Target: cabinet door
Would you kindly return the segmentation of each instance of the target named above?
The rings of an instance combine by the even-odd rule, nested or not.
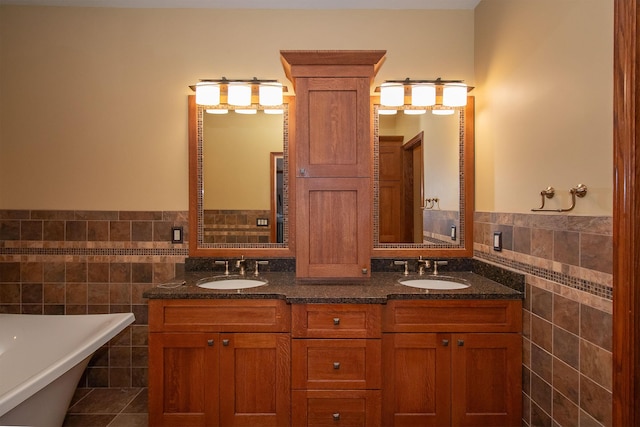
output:
[[[236,333],[234,334],[221,334],[220,363],[220,425],[225,427],[242,426],[253,426],[276,427],[290,425],[290,335],[279,333]]]
[[[459,426],[521,426],[521,365],[521,334],[491,334],[476,333],[474,334],[456,334],[452,338],[452,425]]]
[[[149,339],[149,426],[178,426],[182,427],[199,426],[218,426],[218,394],[217,360],[218,334],[194,333],[151,333]]]
[[[296,82],[296,176],[301,177],[315,178],[320,177],[369,177],[371,152],[370,135],[370,78],[298,78]]]
[[[371,215],[370,210],[370,180],[366,178],[315,178],[313,179],[299,179],[296,184],[297,190],[296,243],[298,247],[296,259],[296,273],[298,278],[366,278],[370,276]]]
[[[383,335],[383,426],[450,426],[450,388],[451,384],[450,369],[451,354],[448,334],[420,333],[415,334],[396,333]]]

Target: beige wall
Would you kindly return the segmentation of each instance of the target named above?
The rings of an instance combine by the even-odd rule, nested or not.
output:
[[[549,186],[556,188],[556,197],[546,203],[551,209],[570,206],[569,188],[581,183],[588,185],[588,196],[578,200],[574,215],[612,215],[613,156],[612,129],[613,115],[613,0],[483,0],[475,10],[476,152],[476,211],[525,212],[540,205],[540,191]]]
[[[407,78],[460,78],[473,84],[473,11],[311,11],[124,9],[0,6],[0,209],[171,210],[188,209],[187,143],[187,86],[202,78],[275,78],[286,83],[279,57],[280,49],[387,49],[387,58],[376,80]]]

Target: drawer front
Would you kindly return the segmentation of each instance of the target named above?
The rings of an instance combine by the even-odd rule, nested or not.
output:
[[[151,332],[178,332],[182,331],[197,332],[289,332],[291,319],[289,306],[283,301],[279,300],[149,300],[149,328]]]
[[[311,427],[381,427],[381,391],[370,390],[304,391],[295,390],[292,394],[292,425],[300,427],[306,426]]]
[[[297,339],[292,341],[292,384],[294,389],[375,389],[381,387],[381,340],[377,339],[336,340],[324,339]]]
[[[396,300],[388,303],[383,312],[383,331],[388,332],[522,332],[522,302],[518,300],[475,300],[421,301],[415,300],[400,301]]]
[[[293,304],[292,309],[292,333],[294,337],[321,338],[379,338],[381,331],[381,306],[377,304]]]

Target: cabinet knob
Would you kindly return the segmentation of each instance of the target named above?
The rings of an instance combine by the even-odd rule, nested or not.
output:
[[[213,339],[209,339],[208,341],[207,339],[207,344],[208,346],[212,346],[214,345],[214,341]]]
[[[340,324],[340,318],[336,317],[334,318],[333,319],[333,324],[337,326]]]
[[[340,369],[340,365],[341,366],[340,362],[333,362],[333,368],[336,370]]]
[[[457,345],[460,346],[464,346],[464,340],[460,339],[458,340],[457,341]]]
[[[334,413],[333,412],[332,417],[334,421],[339,421],[340,419],[340,413]]]
[[[445,339],[442,340],[442,345],[446,347],[447,346],[449,345],[449,340]]]
[[[223,346],[229,346],[229,339],[223,339],[222,342]]]

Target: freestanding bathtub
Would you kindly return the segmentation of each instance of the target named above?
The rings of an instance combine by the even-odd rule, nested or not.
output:
[[[70,402],[82,374],[94,352],[134,321],[134,315],[130,313],[79,315],[34,315],[0,314],[0,426],[16,426],[53,427],[62,425]]]

